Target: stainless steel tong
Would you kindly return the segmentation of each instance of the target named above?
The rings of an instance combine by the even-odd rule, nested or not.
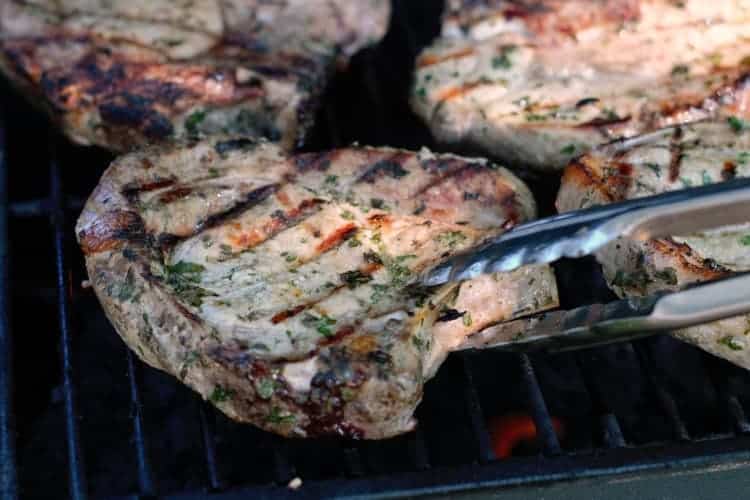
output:
[[[522,225],[468,253],[456,256],[433,269],[424,276],[423,283],[429,286],[470,279],[484,273],[509,271],[525,265],[550,263],[562,257],[576,258],[593,253],[619,237],[643,240],[672,235],[685,235],[717,227],[750,222],[750,179],[737,179],[727,182],[666,193],[563,214]],[[540,349],[563,350],[633,339],[659,332],[682,328],[743,314],[750,313],[750,272],[681,291],[588,306],[569,311],[556,311],[491,327],[474,335],[466,341],[463,348],[500,348],[512,350],[527,350]]]

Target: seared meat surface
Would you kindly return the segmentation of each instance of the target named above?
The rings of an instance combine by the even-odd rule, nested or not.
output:
[[[745,123],[734,119],[727,122],[705,123],[666,129],[631,140],[602,147],[572,162],[565,170],[557,204],[560,212],[661,193],[667,191],[724,181],[736,177],[750,176],[750,131],[745,130]],[[608,246],[598,254],[606,279],[619,296],[638,296],[661,290],[673,290],[690,283],[720,278],[732,272],[750,270],[750,224],[721,228],[694,235],[653,240],[646,243],[623,239]],[[750,343],[748,339],[750,316],[742,316],[679,331],[676,336],[750,370]]]
[[[658,0],[526,0],[515,2],[500,0],[449,0],[441,37],[419,56],[413,85],[412,107],[428,124],[438,140],[471,148],[506,162],[545,170],[560,169],[571,159],[597,145],[621,137],[628,137],[667,126],[696,121],[719,115],[746,115],[748,95],[748,55],[750,51],[750,3],[745,0],[688,1]]]
[[[231,417],[286,436],[339,435],[358,438],[383,438],[411,430],[425,380],[433,375],[446,355],[472,333],[495,323],[557,306],[555,279],[548,267],[528,268],[425,291],[414,284],[420,271],[536,215],[530,191],[509,172],[486,161],[384,148],[353,148],[288,156],[278,146],[243,138],[215,138],[185,144],[147,148],[121,157],[107,170],[85,207],[76,228],[92,285],[116,330],[144,361],[179,378]]]
[[[302,141],[313,117],[317,102],[338,57],[343,60],[364,45],[378,40],[386,30],[389,14],[388,0],[370,0],[365,4],[340,0],[145,0],[125,1],[85,0],[3,0],[0,4],[0,70],[50,113],[73,141],[120,151],[148,142],[221,133],[263,136],[289,147]]]

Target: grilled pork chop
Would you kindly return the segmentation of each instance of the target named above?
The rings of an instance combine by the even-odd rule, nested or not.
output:
[[[515,2],[500,0],[449,0],[441,37],[419,56],[413,86],[412,107],[429,125],[437,139],[447,143],[460,144],[510,163],[541,169],[562,169],[569,160],[597,145],[619,137],[628,137],[667,126],[696,121],[719,115],[748,115],[750,34],[750,3],[746,0],[686,0],[523,0]]]
[[[555,279],[548,267],[526,268],[510,274],[489,276],[428,291],[412,285],[418,273],[444,258],[535,216],[535,206],[529,190],[507,170],[480,160],[383,148],[354,148],[289,156],[273,144],[242,138],[215,138],[186,144],[149,148],[118,158],[106,172],[85,207],[76,228],[93,287],[116,330],[144,361],[179,378],[231,417],[286,436],[340,435],[361,438],[382,438],[409,431],[415,424],[412,414],[421,397],[424,381],[433,375],[446,355],[468,336],[489,325],[558,305]]]
[[[382,37],[390,14],[388,0],[367,1],[365,16],[362,3],[342,0],[106,0],[3,0],[0,4],[0,70],[50,112],[71,139],[80,144],[95,144],[118,152],[148,142],[221,133],[264,136],[289,147],[301,142],[312,120],[317,101],[337,60]]]
[[[661,193],[666,191],[719,182],[739,176],[750,176],[750,131],[745,130],[747,123],[733,119],[728,122],[704,123],[666,129],[637,138],[614,143],[596,150],[572,162],[565,170],[557,202],[560,212]],[[646,243],[623,239],[606,247],[597,256],[602,265],[606,279],[619,296],[639,296],[661,290],[673,290],[690,283],[720,278],[732,272],[750,270],[750,224],[722,228],[694,235],[653,240]],[[676,336],[750,370],[750,314],[675,332]]]

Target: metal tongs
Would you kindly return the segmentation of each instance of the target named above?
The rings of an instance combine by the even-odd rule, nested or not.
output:
[[[421,280],[428,286],[469,279],[484,273],[510,271],[525,265],[551,263],[563,257],[576,258],[591,254],[621,236],[642,241],[673,235],[687,235],[707,229],[750,222],[750,179],[738,179],[722,183],[687,189],[571,212],[525,224],[467,253],[455,256],[429,271]],[[674,293],[661,293],[641,298],[633,298],[578,308],[570,311],[555,311],[492,326],[471,336],[461,348],[498,348],[506,350],[525,351],[539,349],[566,350],[630,340],[660,332],[683,328],[730,317],[750,313],[750,272],[688,288]]]

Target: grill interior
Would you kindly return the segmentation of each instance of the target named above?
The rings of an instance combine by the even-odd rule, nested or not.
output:
[[[291,496],[424,494],[535,483],[671,467],[682,464],[736,461],[750,459],[750,426],[744,410],[750,402],[750,374],[665,336],[575,353],[522,355],[485,352],[452,355],[428,386],[417,415],[420,424],[416,432],[386,441],[286,440],[228,420],[171,377],[143,365],[127,350],[104,316],[92,292],[80,287],[85,275],[82,258],[74,243],[73,224],[83,203],[111,158],[104,152],[72,146],[54,133],[46,119],[32,110],[21,97],[3,85],[0,133],[0,493],[42,497],[167,496]],[[436,149],[426,128],[410,113],[406,100],[414,56],[439,30],[440,1],[395,0],[391,30],[379,47],[361,52],[330,86],[307,149],[314,150],[350,143]],[[612,299],[595,262],[586,260],[556,264],[564,308]],[[520,448],[512,459],[499,460],[494,456],[488,422],[497,416],[520,413],[531,416],[538,430],[538,445]],[[543,214],[550,214],[558,179],[526,175]],[[285,486],[294,477],[303,478],[303,489],[293,492]],[[555,435],[551,415],[564,423],[562,440]]]

